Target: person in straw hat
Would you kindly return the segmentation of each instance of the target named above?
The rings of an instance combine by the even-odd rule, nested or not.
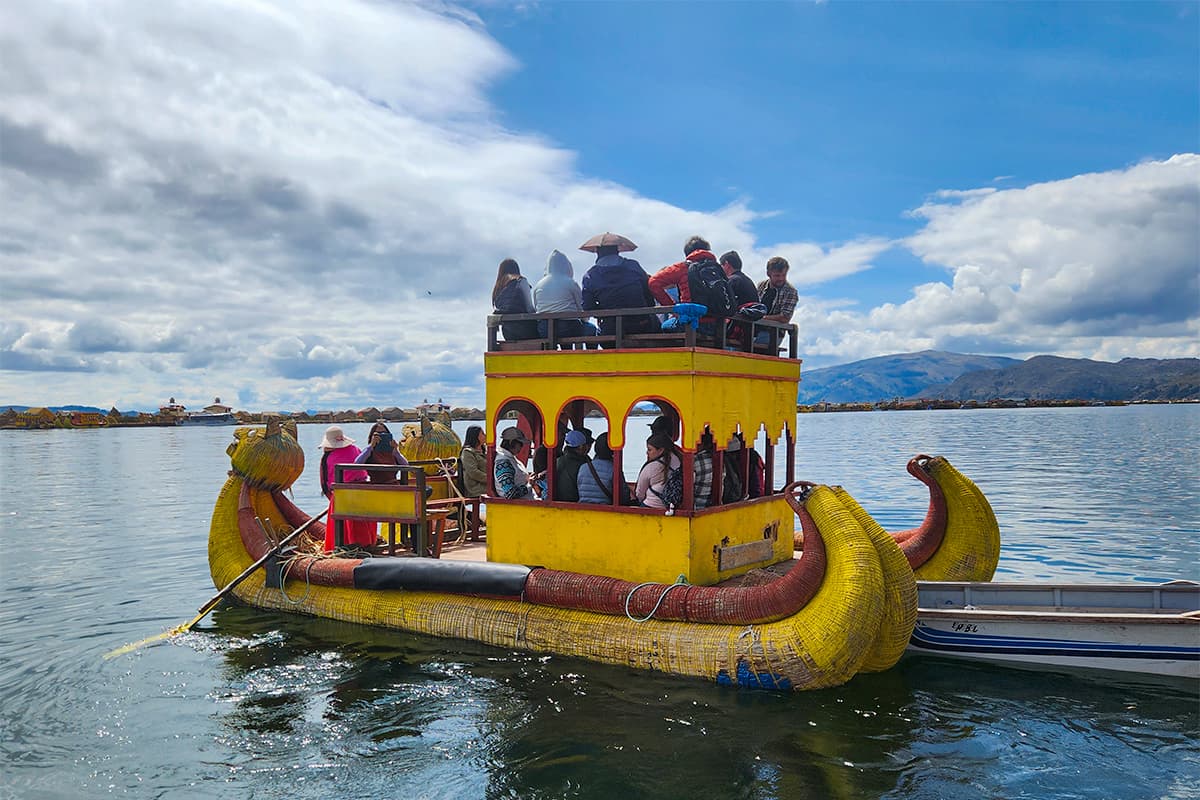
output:
[[[623,257],[620,253],[634,251],[637,246],[624,236],[607,232],[593,237],[579,247],[582,251],[596,253],[596,261],[583,277],[582,286],[583,310],[593,310],[653,307],[655,303],[648,286],[649,276],[636,260]],[[624,324],[624,332],[635,333],[655,332],[660,328],[654,315],[627,317]],[[616,322],[614,318],[600,318],[600,332],[604,335],[614,335]]]
[[[320,446],[323,452],[320,464],[321,491],[329,500],[329,511],[333,514],[333,489],[336,479],[336,467],[340,464],[353,464],[361,453],[354,440],[346,436],[340,426],[332,425],[326,429]],[[376,526],[373,521],[344,521],[344,544],[348,547],[369,547],[376,543]],[[366,481],[367,473],[363,470],[343,470],[342,480],[349,483]],[[327,523],[324,548],[327,553],[335,550],[335,524]]]

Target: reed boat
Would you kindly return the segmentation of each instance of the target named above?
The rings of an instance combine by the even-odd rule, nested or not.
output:
[[[1050,584],[954,582],[918,582],[919,615],[909,646],[909,653],[994,662],[1012,666],[1075,671],[1104,671],[1200,679],[1200,584],[1188,580],[1159,584]]]
[[[624,454],[640,452],[640,441],[625,442],[626,423],[638,408],[652,402],[674,424],[682,456],[683,498],[677,508],[653,509],[613,505],[487,498],[486,532],[474,538],[464,527],[450,543],[445,525],[449,507],[474,503],[454,497],[449,476],[431,476],[414,464],[408,485],[335,482],[329,520],[340,542],[340,527],[350,520],[375,520],[387,536],[368,554],[333,556],[315,552],[327,531],[283,494],[303,471],[303,452],[290,432],[272,421],[264,429],[240,428],[228,450],[232,467],[214,509],[208,542],[214,584],[226,587],[261,558],[267,565],[237,584],[231,595],[244,604],[657,672],[742,687],[803,690],[841,685],[860,672],[887,670],[905,653],[917,621],[917,579],[989,581],[999,557],[999,528],[983,493],[943,458],[917,455],[908,470],[929,487],[930,504],[921,527],[890,535],[841,487],[806,483],[795,478],[796,400],[800,369],[793,326],[756,322],[771,333],[767,353],[721,341],[701,341],[692,329],[665,335],[612,336],[583,341],[556,339],[553,315],[521,315],[549,320],[549,337],[535,342],[504,343],[495,335],[501,317],[489,318],[489,347],[485,357],[488,444],[501,428],[515,423],[546,447],[551,497],[556,450],[567,426],[578,428],[598,414],[606,419],[616,476]],[[734,456],[736,438],[765,450],[762,495],[704,507],[697,503],[693,464],[705,442],[712,441],[712,485],[720,488],[723,469],[739,469],[746,487],[750,460]],[[280,551],[276,544],[301,525],[308,525],[298,548]],[[786,475],[774,475],[774,448],[784,442]],[[412,531],[412,547],[396,546],[396,526]],[[603,315],[646,314],[640,308]]]

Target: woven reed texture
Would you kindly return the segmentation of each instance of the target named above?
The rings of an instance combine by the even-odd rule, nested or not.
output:
[[[950,581],[989,581],[994,574],[1000,555],[1000,535],[997,521],[989,503],[977,486],[940,456],[928,461],[928,469],[941,488],[946,498],[947,514],[946,533],[937,551],[925,562],[914,570],[917,580]]]
[[[874,544],[829,488],[819,486],[805,503],[825,539],[827,562],[825,577],[816,595],[797,613],[779,621],[758,625],[724,625],[652,620],[641,624],[627,618],[537,605],[514,600],[460,596],[432,592],[370,591],[314,586],[294,605],[277,590],[266,588],[261,570],[248,577],[234,592],[240,601],[255,607],[297,612],[352,622],[392,627],[433,636],[464,639],[505,647],[558,654],[670,674],[754,685],[786,686],[795,690],[836,686],[850,679],[862,666],[878,632],[884,603],[882,568]],[[228,481],[214,509],[209,548],[214,583],[223,587],[251,562],[238,529],[239,479]],[[268,492],[250,491],[250,504],[259,516],[286,519]]]
[[[893,539],[861,506],[843,487],[834,486],[833,490],[843,504],[860,524],[875,546],[883,569],[883,582],[884,604],[879,634],[860,672],[882,672],[894,666],[905,652],[915,626],[918,612],[918,594],[915,576],[903,552]]]

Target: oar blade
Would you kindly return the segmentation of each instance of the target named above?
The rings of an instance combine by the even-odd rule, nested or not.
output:
[[[104,654],[103,659],[109,660],[149,645],[172,638],[191,629],[207,612],[207,608],[204,613],[187,622],[160,633],[129,644],[124,645]]]

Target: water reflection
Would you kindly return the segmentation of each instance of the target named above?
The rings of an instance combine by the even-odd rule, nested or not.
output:
[[[205,554],[209,517],[226,470],[231,428],[0,433],[0,537],[0,644],[3,792],[13,796],[332,797],[389,794],[434,798],[517,797],[1195,797],[1200,778],[1197,687],[1092,680],[920,659],[832,690],[789,695],[749,693],[618,668],[294,616],[226,606],[180,640],[105,662],[102,653],[189,619],[213,592]],[[1200,407],[803,415],[798,421],[798,477],[842,484],[888,529],[920,523],[928,494],[903,468],[915,452],[940,453],[979,484],[997,511],[1003,539],[999,576],[1012,579],[1159,580],[1200,576]],[[324,504],[311,469],[295,487],[295,501],[309,511]],[[301,426],[301,442],[312,463],[322,426]]]

